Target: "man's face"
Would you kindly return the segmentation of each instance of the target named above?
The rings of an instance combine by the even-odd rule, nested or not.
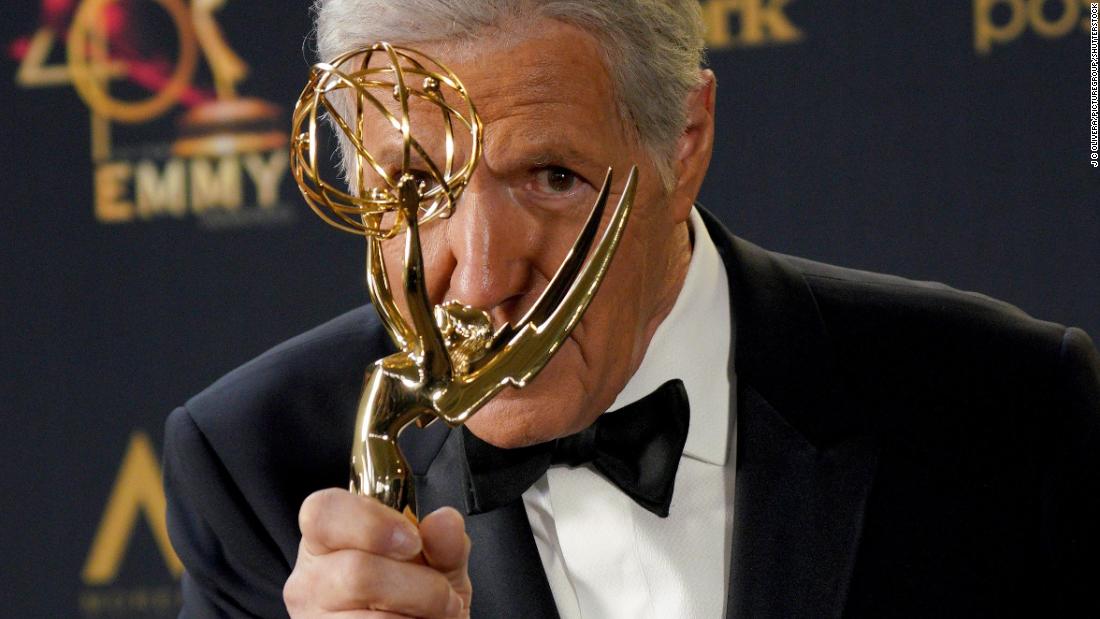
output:
[[[423,225],[421,235],[428,293],[433,305],[453,299],[488,311],[495,325],[516,321],[532,306],[569,251],[594,203],[608,167],[614,167],[615,176],[604,227],[623,188],[630,166],[638,164],[640,177],[634,207],[616,256],[595,299],[564,345],[533,382],[522,390],[506,389],[473,416],[467,425],[478,437],[500,446],[512,447],[544,441],[583,429],[610,405],[640,363],[650,337],[675,300],[690,253],[685,222],[687,208],[672,208],[649,157],[623,125],[596,40],[577,28],[546,20],[529,29],[530,36],[448,56],[448,49],[430,45],[416,46],[446,63],[464,83],[484,123],[484,154],[452,217]],[[437,114],[413,114],[414,135],[439,153],[442,133]],[[388,277],[393,291],[401,290],[403,236],[384,243]],[[365,144],[395,144],[393,128],[367,121]],[[400,158],[393,147],[381,158],[393,166]]]

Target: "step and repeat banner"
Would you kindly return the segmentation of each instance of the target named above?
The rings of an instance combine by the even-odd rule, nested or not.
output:
[[[0,578],[0,617],[174,617],[182,567],[166,539],[160,463],[163,420],[168,412],[217,377],[278,342],[364,302],[361,243],[331,231],[308,212],[288,175],[289,108],[306,78],[311,59],[309,1],[238,0],[21,0],[4,3],[0,71],[2,347],[0,414],[6,429],[0,461],[0,545],[6,566]],[[771,249],[849,266],[945,282],[1008,300],[1035,315],[1100,333],[1100,176],[1096,154],[1095,43],[1088,0],[952,0],[945,2],[846,2],[838,0],[705,0],[711,63],[719,78],[718,137],[711,171],[700,200],[740,235]]]

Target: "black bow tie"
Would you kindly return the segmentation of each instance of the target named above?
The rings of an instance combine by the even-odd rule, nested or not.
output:
[[[676,472],[688,432],[689,410],[687,396],[682,381],[675,379],[665,383],[651,394],[618,410],[602,414],[594,424],[582,432],[545,443],[516,449],[502,449],[480,440],[463,426],[462,433],[467,461],[467,507],[470,514],[487,512],[517,499],[554,464],[566,464],[573,467],[591,462],[595,469],[640,505],[662,518],[668,516]]]

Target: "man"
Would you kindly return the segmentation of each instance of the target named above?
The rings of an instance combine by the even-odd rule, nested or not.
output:
[[[1083,332],[1031,319],[1014,308],[979,295],[772,254],[734,237],[693,203],[708,167],[713,136],[715,80],[701,68],[701,27],[695,0],[569,1],[329,0],[317,3],[318,38],[323,59],[380,39],[407,44],[441,58],[463,79],[485,122],[485,155],[453,217],[420,230],[431,302],[456,300],[488,310],[496,325],[521,317],[551,277],[586,217],[607,166],[618,171],[617,193],[631,164],[639,166],[640,184],[625,236],[597,298],[560,352],[528,388],[505,391],[472,418],[464,431],[436,424],[401,437],[415,476],[422,520],[417,527],[380,503],[345,492],[353,410],[367,366],[391,350],[371,308],[360,309],[286,343],[223,378],[170,416],[165,460],[171,536],[186,568],[184,616],[414,617],[743,617],[1068,615],[1097,610],[1100,497],[1100,358]],[[671,483],[652,495],[620,483],[611,466],[548,454],[606,419],[637,434],[668,422],[676,449],[666,467]],[[387,246],[388,265],[400,264],[398,241]],[[641,478],[658,471],[652,461],[639,468]]]

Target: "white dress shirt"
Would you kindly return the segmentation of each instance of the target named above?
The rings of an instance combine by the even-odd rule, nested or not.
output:
[[[682,379],[688,395],[690,414],[688,435],[677,473],[669,517],[662,519],[638,505],[590,467],[553,466],[522,497],[553,596],[562,619],[715,618],[724,616],[732,529],[735,428],[732,394],[731,322],[728,282],[724,265],[698,213],[693,208],[690,221],[695,244],[684,284],[671,311],[655,332],[641,364],[609,410],[614,410],[644,397],[672,378]]]

